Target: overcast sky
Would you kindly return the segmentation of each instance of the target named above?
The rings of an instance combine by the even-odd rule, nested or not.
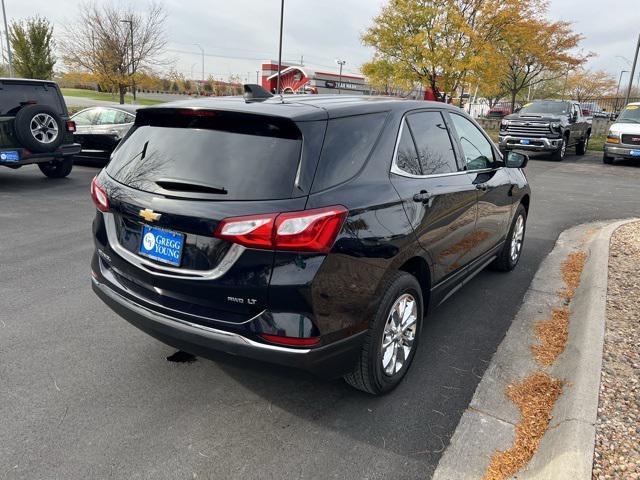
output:
[[[254,78],[262,59],[277,58],[277,47],[280,7],[280,0],[164,0],[169,16],[167,27],[168,50],[166,56],[175,60],[175,68],[187,76],[201,77],[201,60],[199,49],[193,43],[199,43],[205,49],[205,75],[226,78],[233,73]],[[283,52],[283,59],[289,61],[299,60],[303,55],[305,64],[318,70],[337,69],[334,62],[337,57],[346,60],[345,71],[354,73],[372,56],[372,51],[362,46],[360,36],[380,9],[385,0],[286,0]],[[607,70],[617,78],[621,70],[630,70],[630,66],[621,56],[631,62],[640,28],[637,0],[550,0],[549,19],[572,21],[575,31],[586,36],[581,47],[598,55],[588,63],[590,68]],[[65,23],[74,21],[77,0],[5,0],[8,19],[24,18],[37,13],[53,21],[57,32],[61,31]],[[144,0],[135,0],[134,5],[143,10]]]

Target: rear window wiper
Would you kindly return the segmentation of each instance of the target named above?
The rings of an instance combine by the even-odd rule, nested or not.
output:
[[[176,179],[160,179],[155,181],[157,185],[166,190],[186,192],[220,194],[226,195],[229,192],[223,187],[213,186],[201,183]]]

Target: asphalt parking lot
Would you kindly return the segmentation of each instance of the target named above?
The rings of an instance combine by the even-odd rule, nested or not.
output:
[[[484,271],[429,316],[413,367],[398,389],[378,399],[354,390],[341,381],[325,382],[303,373],[224,355],[213,361],[199,359],[192,363],[174,363],[166,360],[174,351],[130,326],[101,303],[90,290],[91,220],[95,212],[87,191],[96,168],[77,166],[67,180],[47,180],[36,167],[0,171],[0,419],[0,479],[79,479],[96,478],[157,479],[216,478],[429,478],[493,353],[503,337],[536,270],[562,230],[574,225],[595,220],[640,216],[640,161],[603,165],[600,154],[591,153],[584,157],[569,156],[563,163],[533,158],[527,167],[533,198],[523,256],[517,270],[509,274]]]

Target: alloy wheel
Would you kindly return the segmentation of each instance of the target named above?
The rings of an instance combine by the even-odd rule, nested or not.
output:
[[[55,141],[59,132],[57,123],[53,117],[46,113],[39,113],[32,118],[30,124],[30,130],[33,137],[39,142],[43,144],[49,144]]]
[[[408,359],[414,346],[417,327],[418,306],[415,298],[410,294],[405,293],[398,298],[394,303],[391,309],[386,322],[383,335],[381,353],[382,368],[385,375],[390,376],[397,374],[403,367]]]
[[[514,226],[511,243],[510,252],[510,257],[512,262],[515,263],[518,259],[520,255],[522,247],[524,236],[524,219],[522,215],[519,215]]]

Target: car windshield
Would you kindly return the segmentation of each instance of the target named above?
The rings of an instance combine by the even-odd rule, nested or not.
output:
[[[550,114],[569,114],[570,105],[568,102],[546,101],[537,101],[531,103],[525,104],[522,108],[519,113],[527,113]]]
[[[619,123],[640,123],[640,105],[628,105],[619,116],[616,121]]]

